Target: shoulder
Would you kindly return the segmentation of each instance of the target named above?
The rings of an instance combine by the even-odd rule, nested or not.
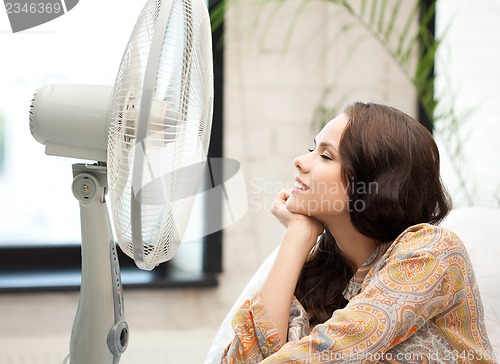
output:
[[[408,228],[397,237],[389,249],[392,253],[399,256],[403,255],[420,253],[429,254],[437,257],[457,253],[466,253],[465,246],[457,235],[451,231],[443,227],[426,223],[422,223]]]
[[[458,287],[463,285],[464,277],[468,276],[471,265],[465,247],[456,234],[445,228],[429,224],[419,224],[410,227],[400,234],[391,245],[384,256],[371,272],[367,283],[371,283],[388,294],[395,297],[405,297],[405,299],[426,300],[443,290],[442,280],[446,277],[453,280]]]

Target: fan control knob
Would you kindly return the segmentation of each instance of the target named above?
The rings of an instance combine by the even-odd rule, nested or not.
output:
[[[119,321],[113,326],[108,335],[107,340],[107,344],[110,351],[115,355],[121,355],[125,351],[128,344],[128,324],[124,321]]]

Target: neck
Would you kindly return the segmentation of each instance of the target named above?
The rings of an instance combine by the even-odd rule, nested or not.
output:
[[[325,224],[335,239],[339,248],[358,269],[370,256],[376,247],[376,240],[368,237],[360,233],[353,225],[348,214],[332,217],[331,221],[325,221]]]

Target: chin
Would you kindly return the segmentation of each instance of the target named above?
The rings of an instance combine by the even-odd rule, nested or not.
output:
[[[299,201],[298,201],[294,198],[289,198],[286,202],[286,206],[288,210],[294,213],[310,216],[310,212],[305,209],[300,205],[305,205]]]
[[[294,213],[302,213],[302,211],[299,211],[298,206],[298,204],[294,197],[292,196],[287,200],[285,204],[288,210]]]

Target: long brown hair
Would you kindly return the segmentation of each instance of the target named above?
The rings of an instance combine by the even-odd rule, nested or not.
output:
[[[340,156],[343,180],[347,187],[349,202],[348,206],[351,222],[359,232],[380,242],[392,241],[408,227],[420,223],[429,223],[438,224],[448,213],[451,208],[451,200],[439,177],[440,163],[438,149],[430,132],[412,117],[394,108],[382,104],[357,102],[344,109],[349,119],[340,140],[338,151]],[[308,313],[311,325],[318,324],[328,320],[336,309],[345,307],[348,301],[344,298],[343,293],[356,269],[348,259],[342,254],[330,232],[325,230],[316,247],[305,262],[294,293]]]

